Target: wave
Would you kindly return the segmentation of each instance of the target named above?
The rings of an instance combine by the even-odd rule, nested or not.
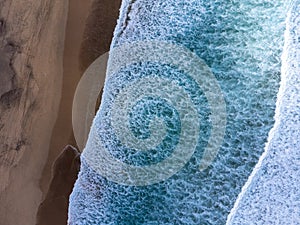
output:
[[[120,15],[112,43],[101,106],[94,120],[86,146],[81,157],[82,161],[81,171],[70,199],[69,222],[75,224],[225,224],[227,216],[243,186],[262,153],[268,134],[274,123],[274,112],[280,76],[280,57],[282,49],[285,16],[282,1],[264,0],[233,1],[223,0],[154,0],[125,0],[122,4]]]
[[[238,198],[227,220],[227,224],[300,224],[300,190],[299,186],[300,180],[300,156],[299,152],[300,146],[300,142],[299,138],[300,132],[300,64],[300,1],[294,1],[290,6],[286,21],[285,42],[282,58],[281,80],[280,87],[277,97],[275,117],[275,123],[269,134],[268,141],[264,151]]]

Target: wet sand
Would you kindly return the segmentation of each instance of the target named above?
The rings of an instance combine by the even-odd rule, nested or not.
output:
[[[52,134],[47,161],[43,171],[40,183],[43,196],[45,196],[51,179],[51,168],[53,163],[65,146],[69,143],[74,145],[76,143],[70,143],[70,137],[72,136],[72,122],[71,113],[73,97],[77,84],[79,81],[81,76],[81,72],[79,69],[79,57],[80,47],[83,36],[86,18],[87,18],[91,2],[91,0],[82,1],[70,0],[69,3],[69,8],[65,39],[63,69],[63,81],[60,104],[58,115]]]
[[[25,94],[15,91],[14,82],[10,83],[13,78],[7,75],[0,87],[0,94],[9,93],[0,102],[1,121],[5,122],[4,126],[0,123],[1,134],[5,138],[1,144],[9,149],[1,149],[0,159],[0,172],[1,176],[0,191],[0,225],[29,225],[36,224],[36,218],[39,206],[43,201],[38,218],[39,224],[45,225],[45,220],[54,225],[66,224],[68,201],[68,194],[72,189],[77,173],[73,164],[78,155],[67,154],[67,160],[60,155],[71,149],[63,151],[66,145],[70,144],[76,146],[72,129],[72,105],[75,89],[85,69],[98,57],[109,49],[114,29],[119,12],[120,0],[94,0],[80,1],[70,0],[68,6],[68,1],[47,0],[39,1],[30,0],[26,2],[15,0],[10,3],[6,1],[0,2],[0,51],[5,39],[10,40],[9,49],[13,52],[6,55],[1,54],[0,64],[12,66],[16,73],[20,87],[24,83]],[[9,108],[3,110],[4,106]]]
[[[77,85],[83,73],[92,62],[101,55],[109,50],[110,45],[118,16],[121,0],[92,0],[79,2],[74,0],[70,1],[66,33],[64,55],[64,68],[62,92],[58,117],[53,130],[46,166],[44,168],[40,183],[44,201],[40,207],[37,220],[39,225],[52,224],[60,225],[61,224],[66,224],[66,212],[68,205],[68,197],[66,193],[69,193],[70,185],[73,186],[75,179],[70,179],[60,183],[60,177],[59,168],[53,168],[53,164],[61,164],[62,157],[59,156],[66,145],[70,144],[77,147],[74,137],[72,127],[72,105],[74,93]],[[63,170],[70,167],[71,160],[64,161],[65,168],[60,168]],[[57,198],[58,194],[64,192],[64,197]]]

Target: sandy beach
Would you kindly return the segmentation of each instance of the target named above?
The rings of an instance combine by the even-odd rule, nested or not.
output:
[[[63,66],[64,70],[62,92],[58,117],[53,130],[49,150],[49,155],[41,177],[40,183],[43,194],[43,207],[39,209],[38,224],[42,225],[49,224],[65,224],[66,220],[68,203],[67,202],[68,196],[71,192],[70,185],[73,186],[76,178],[72,175],[73,178],[65,182],[59,182],[59,170],[53,168],[53,164],[65,164],[65,168],[71,167],[72,160],[63,161],[63,157],[59,156],[66,145],[69,144],[77,147],[72,128],[72,106],[74,94],[77,85],[81,77],[90,64],[97,58],[109,50],[109,49],[119,12],[121,1],[101,0],[87,1],[78,3],[77,1],[71,0],[69,7],[68,19],[66,29],[66,33],[64,53],[64,62]],[[73,174],[74,170],[67,172]],[[58,198],[59,192],[63,194]],[[56,210],[57,207],[62,210]]]
[[[0,28],[1,74],[3,81],[0,86],[1,103],[0,108],[1,115],[0,120],[1,135],[0,168],[1,179],[0,190],[0,225],[29,225],[36,224],[36,217],[40,203],[44,202],[43,206],[52,212],[50,216],[54,221],[49,221],[49,216],[40,212],[39,223],[45,225],[46,218],[50,224],[65,224],[68,199],[68,193],[76,178],[74,172],[76,167],[70,165],[75,162],[71,157],[79,157],[75,154],[67,153],[63,149],[69,144],[76,146],[72,129],[72,105],[74,93],[77,85],[84,71],[95,59],[108,50],[118,15],[120,0],[114,1],[109,0],[101,1],[97,0],[79,1],[72,0],[68,1],[48,0],[38,1],[30,0],[25,3],[19,0],[0,2]],[[62,171],[66,174],[72,174],[73,178],[61,180]],[[52,201],[53,196],[59,196],[64,201]],[[60,166],[53,170],[54,163]],[[67,159],[59,155],[63,152]]]

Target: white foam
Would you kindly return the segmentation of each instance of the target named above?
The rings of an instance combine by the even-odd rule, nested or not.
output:
[[[300,224],[300,130],[300,69],[299,65],[300,59],[300,1],[295,1],[288,14],[286,23],[285,40],[285,44],[282,59],[281,81],[277,99],[275,117],[275,123],[269,134],[268,140],[264,152],[238,197],[233,208],[228,216],[227,225],[237,224]]]

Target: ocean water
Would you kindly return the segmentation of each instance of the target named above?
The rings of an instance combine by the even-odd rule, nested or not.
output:
[[[81,158],[82,162],[81,170],[70,199],[69,218],[70,225],[79,224],[204,224],[225,224],[227,217],[237,198],[263,151],[270,130],[274,124],[274,114],[281,73],[281,58],[283,46],[286,12],[285,1],[257,0],[240,1],[236,0],[186,0],[182,1],[168,0],[123,0],[120,15],[113,37],[106,81],[101,106],[93,122],[87,144]]]
[[[278,94],[275,117],[276,121],[269,135],[269,139],[264,152],[258,163],[246,184],[228,218],[227,224],[260,224],[267,225],[272,224],[289,225],[300,224],[300,138],[300,40],[300,1],[298,0],[293,2],[289,11],[286,24],[284,52],[282,58],[282,68],[280,90]]]

